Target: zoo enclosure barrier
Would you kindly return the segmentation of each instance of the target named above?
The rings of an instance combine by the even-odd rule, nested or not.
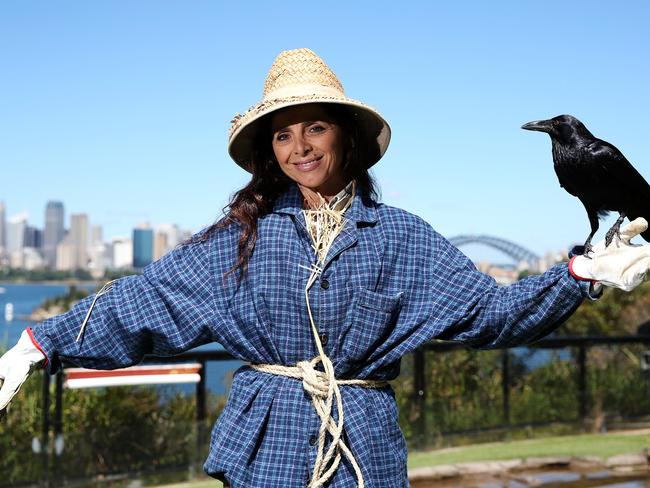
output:
[[[638,356],[638,384],[646,401],[636,402],[639,409],[632,415],[617,415],[622,419],[633,417],[650,421],[650,353],[646,350],[650,344],[650,336],[564,337],[542,339],[534,344],[513,350],[481,351],[470,350],[461,344],[448,342],[430,342],[405,358],[401,376],[393,382],[400,410],[400,422],[411,448],[420,449],[440,445],[434,440],[440,437],[464,435],[560,422],[587,425],[590,413],[590,367],[589,352],[594,349],[603,348],[619,353],[623,348],[634,347],[633,351],[624,354]],[[565,352],[559,356],[545,358],[543,366],[558,369],[556,364],[570,365],[567,375],[558,375],[561,384],[552,386],[556,390],[537,392],[548,398],[557,396],[553,391],[563,391],[568,400],[558,411],[559,418],[513,418],[513,408],[521,395],[512,394],[528,373],[540,366],[525,366],[526,358],[541,351]],[[64,396],[64,379],[61,373],[52,378],[43,373],[42,386],[42,423],[39,455],[42,468],[41,486],[59,486],[52,481],[60,478],[60,463],[64,434],[63,416]],[[462,421],[444,418],[450,410],[458,411],[464,408],[450,408],[444,404],[453,402],[449,397],[440,399],[439,391],[435,384],[439,366],[444,364],[455,354],[462,354],[465,365],[476,366],[472,361],[488,357],[489,361],[479,364],[479,369],[488,363],[489,381],[481,378],[474,386],[479,393],[478,409],[493,414],[473,416],[469,412]],[[199,453],[204,453],[208,441],[206,371],[206,364],[212,361],[233,360],[232,356],[223,351],[192,351],[173,357],[147,357],[144,362],[154,364],[173,364],[191,361],[200,364],[200,378],[195,387],[195,434],[197,455],[190,470],[196,471],[202,460]],[[473,391],[468,387],[453,400],[460,405],[471,404],[472,398],[463,400],[463,394]],[[54,381],[54,414],[50,417],[51,381]],[[122,475],[135,474],[125,465],[122,471]],[[471,376],[468,371],[456,371],[465,376]],[[13,485],[5,485],[0,479],[0,487]],[[595,365],[593,369],[599,368],[603,365]]]

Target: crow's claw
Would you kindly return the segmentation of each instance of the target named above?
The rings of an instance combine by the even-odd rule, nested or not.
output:
[[[620,241],[621,236],[620,233],[620,228],[622,223],[625,218],[625,213],[621,212],[618,218],[612,227],[608,231],[605,238],[605,246],[609,248],[609,246],[613,240],[614,236],[617,236]]]

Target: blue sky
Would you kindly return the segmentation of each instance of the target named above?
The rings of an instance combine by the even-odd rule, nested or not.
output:
[[[578,116],[597,136],[614,143],[646,178],[650,178],[649,96],[650,8],[646,2],[547,1],[543,2],[406,2],[362,1],[349,2],[57,1],[4,1],[0,5],[0,196],[11,215],[27,210],[31,223],[41,226],[46,200],[63,199],[67,212],[88,212],[92,223],[103,224],[106,237],[127,234],[138,221],[173,222],[196,231],[214,220],[232,193],[246,182],[248,176],[228,158],[226,149],[229,120],[259,100],[264,78],[277,53],[288,48],[310,47],[335,70],[349,95],[377,107],[391,124],[394,135],[389,150],[374,172],[382,189],[383,201],[421,215],[445,236],[478,232],[508,238],[540,254],[583,241],[590,228],[581,202],[561,190],[553,170],[548,136],[519,129],[523,122],[568,113]]]

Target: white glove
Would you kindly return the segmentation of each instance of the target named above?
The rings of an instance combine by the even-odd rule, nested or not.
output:
[[[32,340],[27,330],[25,330],[14,347],[7,351],[0,359],[0,413],[4,412],[3,411],[28,377],[39,365],[45,361],[46,357],[36,346]]]
[[[603,240],[594,246],[592,252],[587,256],[575,256],[569,262],[569,271],[576,279],[596,282],[606,286],[618,288],[629,292],[643,281],[650,267],[650,245],[631,244],[630,240],[648,228],[648,222],[642,218],[638,218],[620,229],[620,236],[615,236],[607,248]]]

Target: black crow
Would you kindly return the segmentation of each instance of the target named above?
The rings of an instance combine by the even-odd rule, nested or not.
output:
[[[620,226],[626,216],[630,221],[638,217],[643,217],[650,222],[650,186],[646,181],[615,146],[592,135],[582,122],[570,115],[560,115],[551,119],[530,122],[523,125],[523,129],[545,132],[551,137],[554,168],[562,188],[580,199],[586,209],[591,227],[591,231],[584,245],[585,256],[592,250],[591,241],[599,226],[599,218],[607,215],[609,211],[618,211],[619,218],[606,235],[606,247],[610,244],[614,236],[618,234]],[[644,239],[650,242],[650,229],[641,234]]]

